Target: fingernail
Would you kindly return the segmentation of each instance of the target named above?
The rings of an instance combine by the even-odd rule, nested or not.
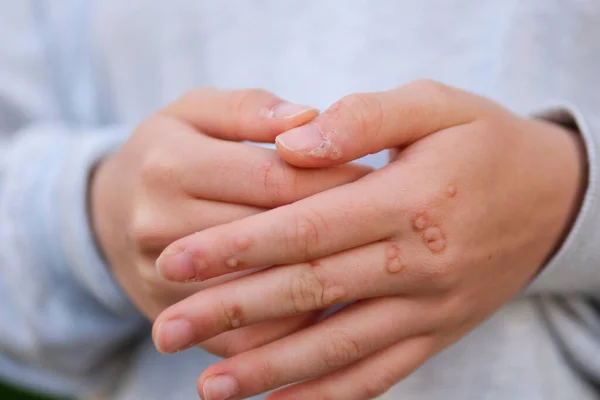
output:
[[[156,261],[156,268],[160,276],[169,281],[178,282],[183,282],[195,279],[196,277],[196,271],[192,256],[188,251],[179,251],[173,252],[167,251],[160,255]]]
[[[239,393],[239,386],[236,379],[227,375],[217,375],[206,380],[203,386],[204,400],[227,400],[231,399]]]
[[[313,150],[320,147],[324,141],[323,134],[317,126],[311,123],[289,130],[276,137],[276,142],[289,150],[297,152],[304,152]]]
[[[309,111],[314,110],[314,108],[303,105],[285,102],[278,105],[271,110],[268,115],[270,118],[277,119],[291,119],[297,116]]]
[[[163,353],[173,353],[187,348],[194,344],[194,331],[190,322],[183,319],[172,319],[161,323],[157,331],[157,341],[156,346],[159,351]]]

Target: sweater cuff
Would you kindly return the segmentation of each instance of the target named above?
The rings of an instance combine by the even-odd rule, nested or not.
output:
[[[65,153],[60,173],[61,179],[55,194],[58,208],[59,220],[58,230],[62,234],[57,238],[56,248],[62,249],[62,256],[65,261],[62,265],[71,267],[74,275],[97,299],[115,313],[121,315],[137,314],[137,310],[123,292],[112,275],[97,245],[91,225],[88,207],[88,179],[99,161],[109,153],[117,149],[128,136],[130,129],[125,127],[116,127],[72,137],[65,145]]]
[[[600,206],[598,198],[598,152],[600,128],[600,121],[591,114],[584,113],[572,105],[565,105],[558,107],[550,108],[543,112],[537,114],[536,117],[567,126],[575,126],[582,137],[586,152],[587,184],[579,212],[569,232],[560,248],[526,289],[524,294],[538,294],[542,293],[557,294],[575,294],[598,295],[600,288]]]
[[[121,317],[138,312],[122,291],[112,275],[97,247],[88,214],[88,179],[95,166],[105,155],[114,150],[125,140],[131,129],[121,126],[89,130],[75,134],[63,126],[48,125],[44,126],[34,126],[23,131],[18,140],[12,147],[7,161],[18,174],[8,174],[3,185],[10,197],[7,204],[13,210],[10,218],[17,218],[25,224],[21,229],[28,234],[22,238],[29,244],[21,243],[36,253],[34,258],[49,266],[55,275],[74,280],[101,304]]]

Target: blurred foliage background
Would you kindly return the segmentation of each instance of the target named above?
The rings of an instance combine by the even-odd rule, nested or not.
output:
[[[28,392],[18,388],[0,382],[0,400],[67,400],[65,399],[58,399],[37,394]]]

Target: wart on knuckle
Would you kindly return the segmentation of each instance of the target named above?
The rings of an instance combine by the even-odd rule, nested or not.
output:
[[[391,274],[396,274],[401,271],[405,269],[406,265],[402,252],[399,245],[395,243],[391,242],[387,246],[385,253],[385,263],[386,271]]]
[[[440,254],[445,250],[446,246],[446,239],[441,229],[435,225],[424,230],[422,235],[423,241],[431,253],[436,254]]]
[[[240,327],[245,324],[244,310],[240,305],[236,304],[223,304],[222,308],[223,310],[223,320],[224,326],[226,330],[231,330],[236,329]]]
[[[330,332],[327,338],[324,342],[323,360],[328,369],[334,370],[349,364],[357,360],[361,357],[362,353],[359,343],[347,335],[341,332]]]

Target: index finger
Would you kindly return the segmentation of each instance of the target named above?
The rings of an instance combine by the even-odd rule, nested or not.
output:
[[[257,266],[303,262],[390,237],[394,233],[395,224],[392,217],[387,215],[385,200],[376,195],[375,185],[379,175],[386,172],[380,170],[355,182],[337,187],[288,205],[226,224],[211,228],[183,238],[169,245],[157,260],[157,269],[162,276],[189,276],[189,280],[201,280]]]

